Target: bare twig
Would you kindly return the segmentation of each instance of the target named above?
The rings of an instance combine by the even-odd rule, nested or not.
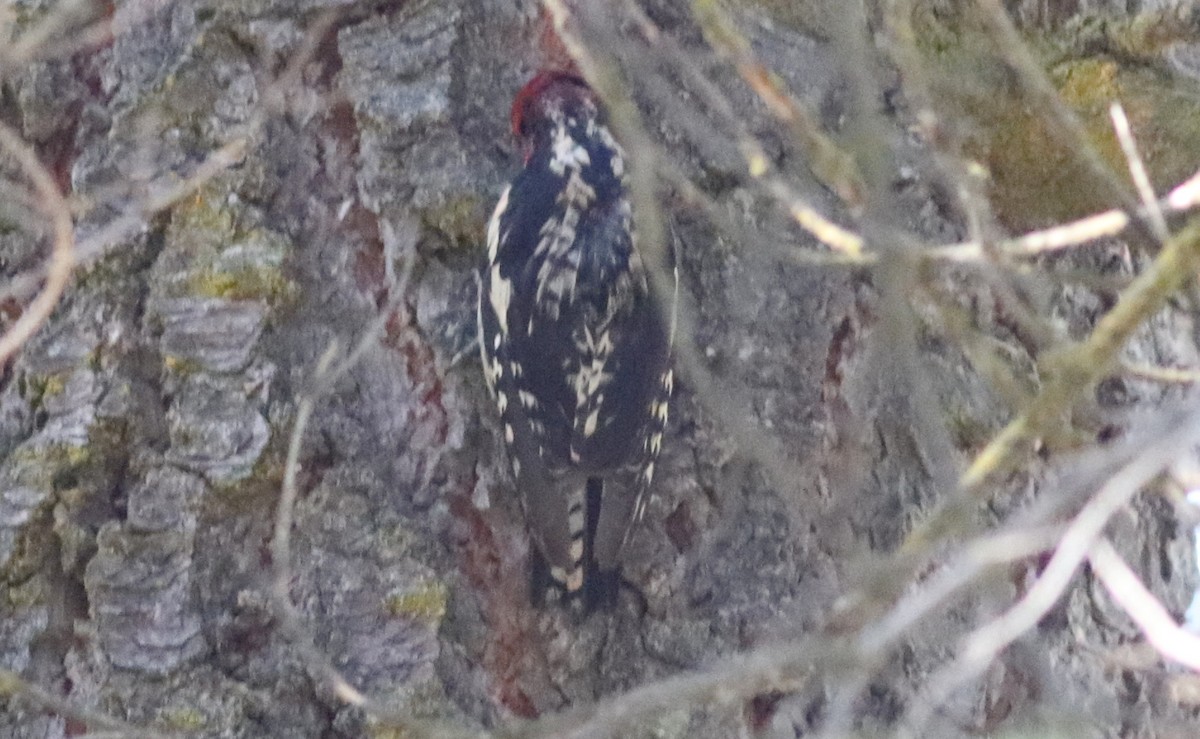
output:
[[[1166,302],[1190,277],[1200,263],[1200,219],[1194,219],[1183,230],[1169,240],[1151,266],[1123,292],[1117,305],[1102,317],[1086,341],[1059,356],[1053,374],[1043,390],[1029,407],[1003,429],[975,458],[961,479],[962,486],[967,489],[977,488],[989,474],[1001,468],[1010,460],[1020,444],[1045,429],[1089,387],[1108,370],[1131,335],[1142,323],[1161,308]]]
[[[762,188],[797,224],[840,257],[855,263],[863,262],[864,241],[861,236],[825,217],[773,168],[764,148],[751,133],[728,99],[673,39],[661,33],[645,13],[632,2],[626,2],[625,6],[647,39],[655,42],[657,51],[671,63],[673,69],[684,76],[710,109],[732,130],[751,182]],[[759,92],[771,98],[770,108],[804,132],[796,134],[807,143],[806,148],[825,152],[823,159],[838,176],[830,188],[839,192],[850,202],[862,204],[862,188],[851,159],[818,131],[805,112],[778,87],[758,61],[747,59],[748,43],[730,26],[726,28],[716,4],[700,0],[711,23],[722,27],[710,31],[710,41],[735,59],[736,66],[749,77],[747,81]]]
[[[1149,213],[1143,207],[1131,211],[1113,209],[1082,218],[1072,222],[1029,233],[1019,238],[997,242],[997,248],[1007,255],[1014,257],[1034,257],[1090,243],[1102,238],[1121,235],[1137,218],[1147,217]],[[1156,208],[1162,211],[1177,213],[1193,210],[1200,204],[1200,170],[1170,191],[1168,195],[1156,203]],[[975,241],[929,248],[930,258],[954,261],[972,261],[983,257],[983,246],[976,242]]]
[[[1192,384],[1200,382],[1200,369],[1165,367],[1137,364],[1125,362],[1121,366],[1121,370],[1124,374],[1141,379],[1170,384]]]
[[[1052,546],[1061,532],[1061,526],[1045,525],[1034,527],[1012,525],[1003,531],[974,540],[945,558],[945,565],[893,605],[886,613],[865,623],[857,638],[859,661],[851,675],[844,679],[831,699],[827,718],[823,727],[823,736],[843,736],[850,733],[855,703],[868,686],[896,642],[937,609],[951,601],[964,589],[982,586],[997,568],[1030,557]]]
[[[1120,556],[1106,538],[1101,537],[1092,544],[1088,557],[1093,572],[1105,587],[1114,601],[1120,606],[1141,629],[1147,639],[1163,657],[1200,673],[1200,637],[1179,626],[1159,599],[1147,589],[1141,580]]]
[[[300,468],[299,459],[305,431],[315,405],[315,399],[310,395],[299,400],[295,421],[289,441],[280,498],[276,511],[271,547],[274,575],[272,579],[272,596],[278,615],[287,631],[291,633],[308,662],[317,668],[339,699],[356,706],[364,706],[369,700],[348,682],[312,643],[310,634],[303,628],[303,621],[290,598],[290,585],[292,577],[290,558],[290,534],[293,523],[294,506],[298,495],[297,477]],[[318,361],[314,374],[317,379],[323,380],[338,350],[336,341],[331,343]],[[369,339],[374,340],[376,335],[371,334]]]
[[[280,76],[264,87],[262,97],[263,103],[227,142],[209,152],[190,172],[182,176],[173,172],[165,173],[147,186],[145,196],[119,208],[122,212],[79,240],[75,249],[76,266],[85,267],[102,258],[113,248],[142,232],[153,217],[196,193],[214,179],[243,161],[272,116],[284,112],[288,92],[302,82],[300,72],[315,52],[320,39],[342,16],[338,10],[323,12],[309,27],[297,50]],[[10,298],[20,300],[30,296],[47,274],[43,267],[17,276],[0,289],[0,301]]]
[[[1110,106],[1110,115],[1116,135],[1127,161],[1128,168],[1155,236],[1161,241],[1165,241],[1169,236],[1169,232],[1146,169],[1133,136],[1130,124],[1123,108],[1118,101]]]
[[[74,229],[70,210],[52,175],[39,160],[36,153],[11,127],[0,122],[0,145],[19,165],[40,197],[42,208],[52,224],[51,232],[52,244],[51,254],[45,269],[46,280],[41,292],[25,309],[21,316],[0,339],[0,366],[48,319],[60,299],[70,279],[75,262]]]
[[[55,37],[67,31],[72,25],[85,17],[95,5],[87,0],[67,0],[57,4],[37,23],[23,32],[0,56],[0,73],[9,73],[13,70],[23,68],[30,62],[42,56]]]
[[[596,739],[625,736],[635,720],[662,710],[702,701],[726,706],[762,693],[777,690],[794,690],[807,681],[811,662],[852,662],[854,655],[839,651],[840,645],[829,641],[805,640],[784,644],[768,645],[746,654],[726,659],[706,670],[649,683],[592,706],[573,710],[529,724],[498,733],[502,737],[552,737],[566,739]]]
[[[852,155],[840,148],[827,136],[806,109],[797,102],[776,77],[756,56],[750,44],[716,0],[692,0],[694,13],[710,45],[729,59],[745,82],[764,103],[772,115],[783,124],[803,150],[814,174],[854,210],[862,209],[865,197],[865,186]],[[757,176],[766,172],[768,160],[759,148],[747,156],[751,174]],[[754,142],[748,135],[740,138],[740,142]]]
[[[166,175],[151,186],[151,194],[141,201],[126,208],[123,214],[115,217],[77,243],[74,249],[75,264],[84,267],[103,257],[115,246],[126,241],[145,229],[150,219],[200,190],[213,179],[243,160],[257,131],[257,127],[251,132],[237,137],[211,152],[188,176],[180,178],[172,174]],[[15,277],[7,286],[0,290],[0,300],[11,298],[20,300],[29,295],[49,273],[48,268],[40,268]]]
[[[182,736],[177,732],[170,732],[140,727],[104,714],[82,708],[74,703],[41,687],[28,682],[16,673],[5,669],[0,669],[0,696],[20,696],[63,717],[79,721],[90,727],[94,727],[128,739],[160,739]]]
[[[398,282],[391,287],[388,302],[362,332],[349,353],[340,362],[334,363],[340,349],[336,341],[331,342],[318,360],[307,389],[298,402],[296,416],[289,439],[280,497],[276,510],[271,546],[272,560],[271,598],[281,626],[312,670],[323,679],[336,697],[347,704],[361,708],[371,716],[416,737],[474,737],[475,733],[458,727],[417,720],[362,692],[344,677],[315,643],[302,615],[291,600],[290,590],[292,575],[290,547],[295,505],[299,493],[297,479],[301,466],[300,460],[305,432],[317,402],[342,377],[353,369],[367,352],[377,345],[379,336],[406,295],[414,261],[410,244]]]
[[[952,662],[939,670],[930,678],[921,700],[915,702],[904,725],[918,734],[930,716],[953,692],[967,684],[987,667],[1002,650],[1034,626],[1059,598],[1109,521],[1145,485],[1182,454],[1187,452],[1200,433],[1200,429],[1184,425],[1182,432],[1161,439],[1113,475],[1092,497],[1068,525],[1053,554],[1040,576],[1021,599],[1002,615],[978,628],[962,639]],[[1189,414],[1193,425],[1196,413]]]

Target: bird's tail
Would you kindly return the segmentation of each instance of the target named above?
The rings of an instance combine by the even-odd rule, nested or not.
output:
[[[595,541],[600,517],[603,492],[603,479],[596,477],[587,478],[584,488],[570,504],[568,510],[570,523],[573,560],[568,568],[551,567],[535,547],[532,564],[532,588],[535,598],[546,596],[563,604],[570,610],[581,616],[585,616],[597,610],[611,610],[615,605],[619,582],[618,568],[601,569],[595,557]]]

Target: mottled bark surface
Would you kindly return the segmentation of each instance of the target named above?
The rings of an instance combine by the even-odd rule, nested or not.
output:
[[[152,178],[189,168],[271,110],[243,159],[79,271],[53,317],[9,366],[0,389],[0,665],[80,706],[156,729],[235,737],[363,736],[375,719],[337,699],[272,610],[270,541],[294,416],[322,355],[347,356],[382,309],[390,312],[380,338],[319,400],[303,441],[288,587],[312,641],[346,679],[397,712],[474,730],[590,703],[753,647],[813,636],[846,594],[862,586],[863,563],[893,551],[928,510],[954,490],[961,469],[1013,411],[942,321],[902,309],[871,271],[803,264],[763,245],[807,238],[739,183],[742,161],[704,150],[663,100],[646,105],[651,129],[754,244],[721,233],[680,195],[665,197],[691,313],[685,338],[703,365],[684,368],[653,500],[627,554],[620,607],[582,623],[528,603],[524,532],[474,350],[474,268],[489,207],[520,159],[507,130],[510,97],[540,64],[538,6],[530,0],[118,2],[112,12],[137,22],[101,49],[32,65],[7,79],[2,111],[73,194],[125,187],[131,203]],[[1089,575],[1078,575],[1058,606],[948,706],[937,736],[1055,725],[1070,735],[1185,736],[1197,710],[1178,674],[1147,656],[1137,631]],[[962,632],[985,622],[1022,593],[1039,566],[1036,556],[925,619],[878,666],[855,709],[865,730],[887,729]],[[829,696],[822,676],[778,685],[753,701],[688,700],[639,718],[621,736],[801,735],[829,712]],[[903,99],[883,101],[890,222],[868,223],[874,239],[896,227],[938,244],[965,237],[966,228],[929,177],[929,151],[913,137]],[[1190,531],[1162,497],[1147,495],[1114,522],[1109,535],[1148,586],[1178,617],[1197,583]],[[845,128],[850,73],[832,44],[758,20],[759,3],[742,27],[765,62],[834,134]],[[760,102],[703,44],[681,3],[650,2],[655,20],[701,58],[774,160],[825,212],[844,215]],[[1035,355],[989,284],[964,267],[935,279],[1015,368]],[[1119,436],[1136,413],[1176,405],[1183,391],[1119,378],[1103,383],[1079,412],[1083,434]],[[1114,292],[1033,277],[1020,284],[1028,304],[1080,340],[1111,305]],[[1072,454],[1064,447],[1028,458],[998,485],[980,520],[997,522],[1060,482]],[[1162,312],[1136,335],[1128,356],[1150,364],[1200,365],[1188,311]],[[14,696],[0,715],[0,736],[71,737],[86,727]],[[1114,241],[1047,265],[1125,278],[1151,258]],[[345,6],[279,101],[272,87],[323,10]],[[0,271],[15,276],[39,261],[42,243],[8,227],[0,229]],[[115,217],[113,199],[78,219],[80,241]],[[18,5],[33,20],[44,8],[34,1]],[[722,392],[715,404],[699,394],[708,385]]]

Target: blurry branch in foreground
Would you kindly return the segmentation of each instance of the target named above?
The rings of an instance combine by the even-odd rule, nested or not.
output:
[[[613,736],[637,717],[688,700],[734,701],[765,692],[798,690],[819,670],[836,685],[827,731],[853,731],[854,704],[895,648],[919,621],[995,575],[1004,566],[1053,549],[1049,567],[1002,615],[963,635],[948,661],[915,698],[903,723],[918,734],[949,696],[975,678],[1060,599],[1085,561],[1166,657],[1191,665],[1190,641],[1173,654],[1164,649],[1179,629],[1159,603],[1130,585],[1131,574],[1106,548],[1105,527],[1143,487],[1200,439],[1168,429],[1131,435],[1131,443],[1118,452],[1105,447],[1104,475],[1078,490],[1046,493],[1000,530],[981,531],[976,508],[997,493],[1003,473],[1028,460],[1040,439],[1053,436],[1102,379],[1123,373],[1176,385],[1200,380],[1200,368],[1162,368],[1124,363],[1120,357],[1130,339],[1187,287],[1200,265],[1200,170],[1159,197],[1153,191],[1122,108],[1112,108],[1113,127],[1135,186],[1127,187],[1098,155],[1075,114],[1060,97],[995,0],[979,0],[971,8],[999,40],[999,55],[1014,74],[1025,101],[1035,106],[1053,136],[1083,162],[1088,184],[1106,192],[1118,207],[1013,237],[996,236],[987,203],[975,209],[969,192],[961,200],[971,223],[970,240],[939,245],[892,223],[897,240],[911,247],[885,254],[854,221],[861,206],[852,149],[848,161],[836,142],[829,142],[830,169],[813,172],[846,206],[840,217],[824,214],[786,172],[778,172],[721,87],[706,71],[715,65],[663,33],[632,0],[613,0],[608,21],[576,2],[544,0],[582,71],[611,106],[615,126],[633,155],[635,210],[653,212],[655,239],[663,234],[657,202],[669,187],[734,243],[779,260],[826,267],[886,267],[887,259],[908,260],[926,269],[963,264],[978,267],[985,279],[1040,266],[1035,260],[1117,236],[1160,247],[1149,265],[1127,284],[1085,337],[1072,343],[1062,338],[1034,358],[1040,384],[970,461],[955,487],[918,521],[895,553],[863,564],[859,587],[842,594],[813,636],[757,648],[699,672],[645,685],[599,704],[537,722],[546,736]],[[727,135],[724,161],[742,162],[733,179],[789,218],[800,232],[773,244],[749,231],[656,139],[630,102],[641,92],[653,98],[666,125],[700,152],[714,151],[714,138]],[[693,15],[715,57],[731,67],[787,135],[812,157],[825,138],[812,135],[811,117],[755,54],[754,46],[716,1],[692,0]],[[695,394],[751,457],[783,484],[793,462],[746,420],[753,405],[726,386],[715,400],[703,390],[721,382],[700,359],[684,319],[678,339],[680,371],[698,380]],[[906,60],[906,71],[920,71],[911,28],[892,28],[892,51]],[[942,152],[951,182],[964,186],[972,169],[951,146]],[[673,82],[689,93],[664,102],[648,92],[670,91]],[[711,121],[717,135],[701,138],[696,121]],[[930,107],[937,104],[922,88],[914,96]],[[1196,424],[1194,410],[1172,422]],[[1099,445],[1080,454],[1084,461],[1101,452]],[[619,30],[625,20],[634,33]]]
[[[301,71],[312,59],[318,44],[341,16],[336,12],[327,12],[315,17],[280,76],[265,82],[261,103],[238,135],[210,152],[184,176],[174,172],[158,172],[141,197],[119,205],[119,214],[97,226],[88,236],[77,242],[73,207],[32,146],[7,124],[0,123],[0,151],[32,186],[34,199],[23,198],[20,187],[3,183],[8,194],[16,197],[25,208],[20,225],[36,237],[49,230],[50,254],[42,266],[16,276],[0,288],[0,301],[14,300],[20,303],[37,293],[0,339],[0,367],[47,321],[69,285],[74,269],[93,262],[144,230],[152,217],[168,209],[245,159],[271,117],[285,113],[288,93],[302,83]],[[94,3],[72,0],[56,5],[44,19],[15,40],[0,56],[0,76],[18,75],[27,64],[65,57],[112,41],[117,34],[134,28],[157,12],[165,11],[171,3],[143,3],[116,28],[111,17],[92,21],[86,12]],[[30,682],[12,671],[0,670],[0,696],[18,696],[56,714],[82,722],[100,735],[126,737],[130,739],[183,736],[180,732],[143,728],[82,707]],[[42,224],[42,217],[51,224],[48,229]]]
[[[74,226],[69,208],[52,175],[39,160],[36,153],[8,125],[0,124],[0,148],[17,163],[38,194],[40,207],[52,224],[52,248],[45,271],[46,277],[41,293],[25,308],[21,315],[0,339],[0,367],[46,321],[61,297],[70,279],[75,261]]]
[[[76,193],[72,196],[85,207],[76,217],[105,206],[117,211],[113,217],[96,224],[79,239],[73,232],[68,239],[66,225],[71,223],[72,209],[28,144],[10,129],[0,134],[0,145],[9,156],[15,159],[35,186],[42,209],[55,215],[55,243],[51,257],[45,265],[15,276],[5,285],[0,285],[0,302],[11,300],[23,303],[43,285],[41,296],[26,309],[27,325],[22,327],[25,316],[0,340],[0,362],[21,346],[53,310],[74,268],[87,266],[145,230],[152,218],[197,192],[212,180],[242,162],[261,137],[264,126],[273,117],[286,113],[289,94],[302,84],[302,70],[312,60],[318,45],[341,17],[341,12],[331,11],[321,14],[311,23],[285,68],[276,78],[262,81],[261,102],[249,118],[229,140],[209,152],[189,172],[159,171],[141,189],[141,194],[130,200],[121,198],[114,202],[91,202],[87,193]],[[119,29],[111,28],[111,18],[95,22],[107,28],[110,35],[133,27],[129,20]],[[45,23],[62,23],[51,16]],[[146,3],[162,11],[164,6]],[[39,170],[43,181],[33,175]],[[24,48],[19,40],[14,48]],[[37,54],[22,52],[22,57]],[[47,33],[48,40],[58,37]]]
[[[182,735],[172,732],[142,728],[97,712],[82,708],[67,700],[25,680],[16,673],[5,669],[0,669],[0,697],[25,699],[64,718],[69,718],[81,722],[94,729],[99,729],[125,739],[168,739]]]

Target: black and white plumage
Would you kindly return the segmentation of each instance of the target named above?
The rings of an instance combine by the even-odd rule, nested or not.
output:
[[[636,246],[625,176],[624,154],[609,131],[596,96],[579,77],[555,72],[538,74],[516,95],[511,123],[524,148],[524,167],[501,196],[487,230],[487,261],[481,271],[478,320],[482,360],[487,383],[498,406],[502,428],[531,535],[554,580],[571,595],[582,595],[589,606],[611,597],[618,558],[632,525],[640,518],[661,445],[672,386],[670,363],[675,294],[659,295]]]

